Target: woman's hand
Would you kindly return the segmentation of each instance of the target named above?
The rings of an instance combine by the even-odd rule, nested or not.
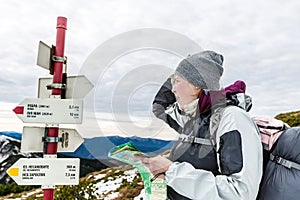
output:
[[[173,162],[166,158],[161,156],[157,156],[152,158],[142,157],[144,156],[137,156],[136,154],[136,158],[142,162],[151,172],[154,176],[158,174],[160,174],[164,173],[168,170],[170,166]]]

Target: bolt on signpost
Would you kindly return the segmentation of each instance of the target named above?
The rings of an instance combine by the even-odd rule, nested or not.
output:
[[[21,152],[44,152],[44,158],[21,158],[6,171],[19,185],[42,185],[44,192],[44,200],[50,200],[54,199],[54,189],[55,185],[75,185],[79,183],[79,158],[57,158],[57,152],[73,152],[82,144],[83,139],[77,131],[73,129],[59,128],[59,124],[77,124],[82,123],[83,103],[82,98],[94,87],[85,76],[77,76],[67,77],[63,70],[66,59],[64,55],[65,38],[65,34],[67,26],[67,19],[63,17],[58,17],[57,22],[56,46],[50,47],[41,41],[39,45],[38,59],[37,64],[42,67],[48,69],[53,76],[52,81],[48,78],[39,79],[39,90],[38,98],[26,98],[13,110],[24,123],[45,123],[46,127],[35,127],[27,126],[23,127],[21,147]],[[74,90],[76,84],[79,88]],[[51,89],[51,92],[46,91]]]

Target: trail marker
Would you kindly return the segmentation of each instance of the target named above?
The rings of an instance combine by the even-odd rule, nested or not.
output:
[[[64,17],[57,17],[57,23],[56,46],[52,45],[52,47],[40,41],[38,52],[37,65],[49,70],[52,77],[39,79],[39,83],[38,98],[26,98],[13,110],[20,119],[25,123],[45,123],[47,127],[24,127],[22,136],[21,149],[22,152],[43,152],[45,158],[20,159],[6,171],[19,185],[42,185],[44,193],[43,200],[54,200],[54,185],[77,185],[79,182],[79,165],[80,159],[76,158],[72,158],[56,159],[57,151],[62,152],[73,152],[82,144],[83,139],[75,129],[59,128],[59,124],[78,124],[82,123],[83,113],[83,99],[93,87],[90,81],[84,76],[73,76],[67,77],[67,60],[64,55],[65,37],[67,26],[67,19]]]
[[[7,174],[19,185],[77,185],[79,182],[79,165],[80,159],[76,158],[21,158],[16,162],[7,170]]]
[[[22,121],[26,123],[42,123],[65,124],[78,124],[82,123],[83,105],[83,101],[80,99],[44,99],[30,98],[26,98],[13,110]]]
[[[66,92],[66,99],[76,99],[80,98],[80,99],[85,97],[93,87],[92,83],[83,75],[79,75],[81,76],[71,76],[67,77]],[[52,77],[46,78],[39,78],[38,94],[38,98],[49,98],[51,95],[51,90],[47,90],[47,86],[51,85],[52,81]]]
[[[21,152],[43,152],[44,148],[44,143],[42,138],[45,136],[45,132],[46,128],[44,127],[32,127],[27,126],[23,127],[22,137],[21,148]],[[59,128],[59,132],[58,137],[61,140],[58,144],[58,152],[74,152],[83,142],[84,141],[80,134],[78,133],[76,129],[73,129]]]

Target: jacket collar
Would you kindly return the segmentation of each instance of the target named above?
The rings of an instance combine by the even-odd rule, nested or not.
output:
[[[246,89],[246,85],[243,81],[239,80],[234,83],[233,84],[228,86],[223,89],[216,91],[209,91],[201,92],[198,103],[199,110],[201,115],[206,113],[208,112],[210,113],[212,109],[214,109],[218,107],[224,107],[228,105],[233,105],[238,106],[248,111],[251,109],[252,103],[251,97],[245,94]]]

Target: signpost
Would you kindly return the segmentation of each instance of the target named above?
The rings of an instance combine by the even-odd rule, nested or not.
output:
[[[31,127],[25,126],[23,129],[21,148],[21,152],[44,152],[44,158],[31,158],[27,159],[23,158],[20,159],[6,171],[19,185],[42,185],[44,192],[44,200],[54,200],[54,185],[75,185],[79,183],[79,167],[80,159],[76,158],[57,158],[57,152],[73,152],[83,143],[83,139],[75,129],[59,128],[59,124],[78,124],[82,123],[83,113],[83,99],[93,87],[89,80],[84,75],[67,77],[66,72],[63,74],[63,68],[67,61],[64,55],[65,35],[67,24],[67,19],[63,17],[57,17],[57,24],[56,45],[51,47],[40,41],[39,46],[37,65],[49,70],[53,77],[47,78],[41,78],[39,81],[38,98],[26,98],[13,110],[20,119],[25,123],[44,123],[46,127]]]
[[[44,148],[44,144],[45,138],[43,138],[45,135],[46,128],[44,127],[32,127],[27,126],[23,127],[22,139],[21,148],[21,152],[27,153],[28,152],[43,152]],[[58,146],[58,152],[74,152],[83,142],[84,141],[80,134],[78,133],[76,129],[72,129],[60,128],[59,131],[58,138],[60,138],[60,142]]]
[[[82,123],[83,103],[82,99],[44,99],[30,98],[26,98],[13,110],[22,121],[26,123],[41,123],[64,124],[78,124]]]
[[[93,87],[91,83],[85,76],[81,75],[79,76],[68,76],[66,82],[67,82],[66,87],[66,99],[80,99],[85,97]],[[51,91],[46,89],[48,88],[51,83],[52,79],[47,77],[48,78],[41,78],[39,79],[38,94],[38,98],[49,98],[51,95]]]
[[[79,174],[80,158],[61,158],[60,159],[54,158],[21,158],[8,169],[7,172],[18,185],[77,185],[79,182]]]

